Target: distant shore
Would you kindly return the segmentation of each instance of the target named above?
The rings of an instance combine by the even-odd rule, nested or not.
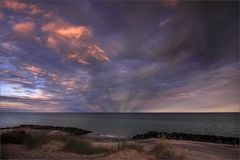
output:
[[[102,139],[130,139],[137,140],[141,139],[158,138],[162,138],[172,140],[186,140],[204,142],[213,143],[232,144],[238,144],[239,146],[239,141],[240,139],[235,137],[227,137],[221,136],[207,135],[195,134],[179,133],[173,132],[175,133],[160,132],[154,131],[150,131],[143,134],[138,134],[128,138],[118,137],[113,136],[115,135],[109,136],[100,136],[94,135],[96,136],[90,136],[91,138]],[[82,129],[71,127],[50,126],[34,125],[18,125],[20,126],[10,127],[0,128],[1,130],[12,129],[22,129],[26,128],[31,129],[52,130],[56,130],[68,132],[75,135],[84,135],[93,132]]]
[[[170,157],[171,160],[206,160],[206,158],[213,160],[225,159],[232,160],[237,160],[239,157],[239,139],[230,137],[220,137],[214,136],[214,140],[208,139],[212,136],[203,135],[205,136],[177,133],[168,134],[168,133],[151,131],[144,134],[134,136],[126,139],[122,138],[118,139],[111,137],[92,137],[87,135],[93,132],[82,129],[70,127],[47,126],[33,125],[21,125],[15,127],[1,128],[0,132],[1,134],[1,159],[34,159],[38,158],[49,159],[58,159],[62,158],[67,159],[87,159],[109,160],[114,159],[119,160],[126,159],[153,160],[160,157],[164,158],[164,156]]]

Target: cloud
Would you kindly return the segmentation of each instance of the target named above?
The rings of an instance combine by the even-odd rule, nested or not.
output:
[[[1,104],[0,110],[3,111],[12,111],[17,112],[21,111],[32,112],[51,112],[62,111],[60,110],[64,109],[64,102],[61,102],[62,107],[61,105],[60,107],[59,104],[60,100],[53,100],[41,99],[37,99],[21,98],[4,96],[0,96]],[[59,106],[59,107],[56,108],[56,106]]]
[[[44,75],[44,73],[41,69],[41,68],[34,66],[25,66],[24,69],[34,75],[36,75],[41,76],[39,75]]]
[[[33,32],[34,27],[34,23],[30,22],[24,22],[20,23],[14,24],[13,29],[15,32],[21,32],[19,33],[24,32]]]
[[[86,61],[86,58],[82,57],[79,55],[75,53],[69,53],[67,57],[69,59],[77,62],[81,64],[91,64]]]
[[[23,77],[17,77],[19,78],[16,77],[14,78],[1,78],[2,80],[10,83],[17,84],[21,84],[25,86],[26,87],[27,86],[31,86],[34,84],[32,82]]]
[[[159,23],[161,27],[165,26],[170,20],[170,18],[168,18],[164,20]]]
[[[179,2],[164,6],[162,1],[146,2],[134,2],[130,5],[126,2],[97,2],[93,1],[83,2],[59,2],[49,1],[37,2],[15,1],[24,4],[28,7],[19,7],[15,10],[4,7],[1,11],[4,15],[4,19],[0,25],[0,78],[5,89],[12,92],[5,92],[5,96],[0,97],[3,110],[17,110],[38,111],[78,111],[129,112],[150,111],[155,112],[170,111],[235,111],[239,100],[238,86],[239,76],[237,71],[240,66],[235,62],[238,60],[237,43],[238,18],[235,11],[232,7],[222,8],[222,2],[202,3]],[[32,4],[45,12],[32,14],[33,8],[29,9]],[[229,4],[234,2],[223,2]]]
[[[12,33],[7,34],[6,39],[10,41],[22,40],[26,40],[39,45],[44,45],[49,48],[53,52],[59,53],[66,61],[74,61],[80,64],[89,64],[101,62],[106,62],[110,61],[109,52],[107,55],[106,51],[99,42],[95,39],[92,27],[88,25],[76,25],[61,18],[53,11],[46,11],[38,6],[34,4],[27,3],[18,1],[13,1],[4,1],[1,3],[1,7],[7,9],[28,14],[28,16],[21,15],[24,21],[22,22],[13,22]],[[73,53],[78,56],[69,55],[69,53]],[[37,19],[33,16],[39,14]]]
[[[42,26],[42,31],[58,35],[58,36],[62,36],[68,38],[74,38],[79,39],[87,37],[90,37],[92,34],[91,28],[86,26],[76,26],[68,24],[62,20],[57,20],[59,21],[49,23]]]
[[[14,32],[16,35],[17,36],[23,38],[32,38],[34,35],[34,30],[35,24],[32,22],[22,22],[14,24],[12,28]]]
[[[10,0],[6,0],[2,1],[2,2],[1,6],[6,8],[9,9],[16,11],[20,11],[28,9],[28,5],[24,3],[16,1]]]
[[[165,7],[174,8],[175,8],[177,4],[177,0],[161,0],[161,1]]]
[[[91,58],[104,62],[106,62],[110,60],[109,58],[103,49],[92,40],[93,34],[91,27],[85,26],[80,26],[72,25],[68,23],[61,19],[56,19],[56,21],[45,24],[41,27],[41,30],[47,34],[47,45],[51,48],[55,49],[58,52],[64,55],[65,55],[66,59],[71,60],[73,60],[81,64],[90,64]]]
[[[0,12],[0,21],[4,18],[4,14]]]
[[[70,38],[76,38],[78,39],[82,37],[90,36],[92,34],[91,30],[87,27],[83,26],[79,26],[75,27],[72,27],[60,28],[56,30],[56,33],[62,36],[64,36]]]
[[[23,50],[17,46],[13,43],[8,42],[4,42],[0,44],[0,46],[2,49],[7,51],[7,53],[23,53]]]
[[[4,8],[17,12],[22,12],[30,14],[38,14],[43,13],[43,10],[42,10],[36,5],[29,4],[22,2],[14,0],[4,0],[0,3],[0,7]]]

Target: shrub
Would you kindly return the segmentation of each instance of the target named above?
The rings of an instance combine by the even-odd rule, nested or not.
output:
[[[66,150],[72,152],[80,154],[94,154],[103,153],[108,151],[108,149],[103,147],[98,146],[97,148],[97,146],[93,146],[88,142],[84,140],[79,140],[75,138],[71,137],[72,138],[67,139],[66,143],[64,147]]]
[[[31,136],[26,138],[23,143],[27,149],[32,149],[38,147],[42,146],[41,145],[49,143],[51,141],[59,141],[64,142],[66,141],[66,137],[64,136],[51,136],[44,134],[36,134],[38,135]]]
[[[28,149],[32,149],[38,147],[39,147],[44,144],[48,143],[50,141],[47,136],[43,134],[38,134],[40,135],[31,136],[26,138],[23,143],[26,148]]]
[[[156,158],[160,160],[184,160],[184,156],[182,155],[177,155],[173,149],[172,149],[170,145],[166,143],[162,140],[161,139],[160,143],[156,144],[151,151],[151,152],[155,154]]]
[[[20,144],[24,142],[25,140],[26,139],[32,136],[24,131],[16,131],[18,130],[14,131],[8,132],[1,134],[1,144]]]

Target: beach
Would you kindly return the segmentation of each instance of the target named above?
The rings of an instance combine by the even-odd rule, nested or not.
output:
[[[183,140],[173,140],[158,138],[136,139],[138,140],[128,139],[119,139],[108,137],[109,138],[97,137],[89,136],[89,133],[85,132],[71,132],[74,130],[67,130],[52,127],[36,129],[36,127],[21,126],[16,128],[11,128],[1,129],[1,144],[3,141],[3,134],[15,132],[25,133],[21,135],[21,139],[29,135],[32,137],[39,137],[40,135],[44,138],[35,139],[40,141],[49,136],[48,140],[43,143],[34,146],[35,142],[27,144],[23,142],[17,143],[12,142],[8,143],[5,138],[5,143],[1,145],[1,158],[4,159],[86,159],[109,160],[114,159],[121,160],[128,159],[147,160],[164,159],[159,156],[165,155],[161,151],[162,150],[166,151],[165,156],[169,156],[169,159],[199,160],[235,160],[239,159],[239,144],[230,144],[214,143]],[[74,138],[74,142],[78,141],[83,142],[88,150],[82,152],[73,148],[73,144],[67,148],[66,146],[69,142],[65,140],[70,137]],[[159,150],[156,151],[157,147],[155,146],[160,146]]]

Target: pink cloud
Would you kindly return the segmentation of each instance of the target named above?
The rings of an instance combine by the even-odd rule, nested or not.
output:
[[[47,32],[52,34],[56,34],[56,35],[65,37],[70,38],[78,38],[76,39],[88,37],[92,36],[92,31],[90,27],[86,26],[80,26],[72,25],[67,23],[62,20],[57,20],[57,21],[46,24],[42,26],[42,31]]]
[[[65,55],[66,59],[69,60],[75,61],[81,64],[90,64],[89,59],[90,58],[95,58],[95,59],[103,62],[110,61],[109,57],[107,55],[103,49],[92,40],[93,34],[91,27],[82,25],[73,25],[68,23],[61,19],[55,17],[55,21],[45,24],[41,27],[42,32],[46,33],[47,35],[47,43],[48,47],[54,49],[59,53]]]
[[[18,23],[14,24],[12,28],[15,34],[16,34],[22,38],[29,38],[33,36],[35,24],[32,22],[20,22],[22,23]]]
[[[22,2],[11,0],[5,0],[0,4],[0,8],[1,7],[17,12],[22,12],[30,14],[36,14],[43,13],[44,11],[40,9],[37,5],[34,5]]]
[[[76,53],[71,53],[66,57],[69,59],[77,62],[81,64],[89,64],[91,63],[87,62],[85,57],[82,57]]]
[[[29,5],[29,9],[31,14],[39,14],[45,12],[37,6],[35,5]]]
[[[55,15],[53,12],[48,12],[35,5],[28,3],[17,1],[10,0],[8,1],[4,0],[0,5],[2,7],[16,12],[20,12],[31,15],[40,14],[39,18],[44,20],[43,24],[37,25],[33,22],[34,18],[30,16],[30,20],[26,22],[15,23],[12,28],[13,32],[13,39],[25,39],[29,40],[30,39],[37,43],[45,43],[48,48],[53,49],[56,53],[60,53],[66,60],[71,60],[79,63],[80,64],[90,64],[89,61],[95,59],[102,62],[106,62],[110,60],[104,49],[98,44],[96,42],[93,38],[93,31],[91,27],[86,25],[77,25],[69,23]],[[34,34],[34,30],[37,30],[40,29],[44,35],[44,39]],[[73,53],[75,54],[68,54]]]
[[[34,66],[25,66],[24,69],[34,75],[44,75],[45,74],[43,70],[42,72],[42,69],[38,67]]]
[[[57,39],[53,36],[49,36],[47,39],[47,43],[48,47],[52,48],[56,50],[58,50],[58,48],[59,44]]]
[[[90,36],[91,34],[91,30],[88,28],[84,26],[76,26],[78,27],[73,27],[61,28],[57,30],[57,33],[60,35],[65,36],[69,38],[79,38],[85,36]]]
[[[4,0],[1,5],[2,7],[12,10],[16,11],[20,11],[28,9],[28,5],[24,3],[16,1],[10,0]]]

